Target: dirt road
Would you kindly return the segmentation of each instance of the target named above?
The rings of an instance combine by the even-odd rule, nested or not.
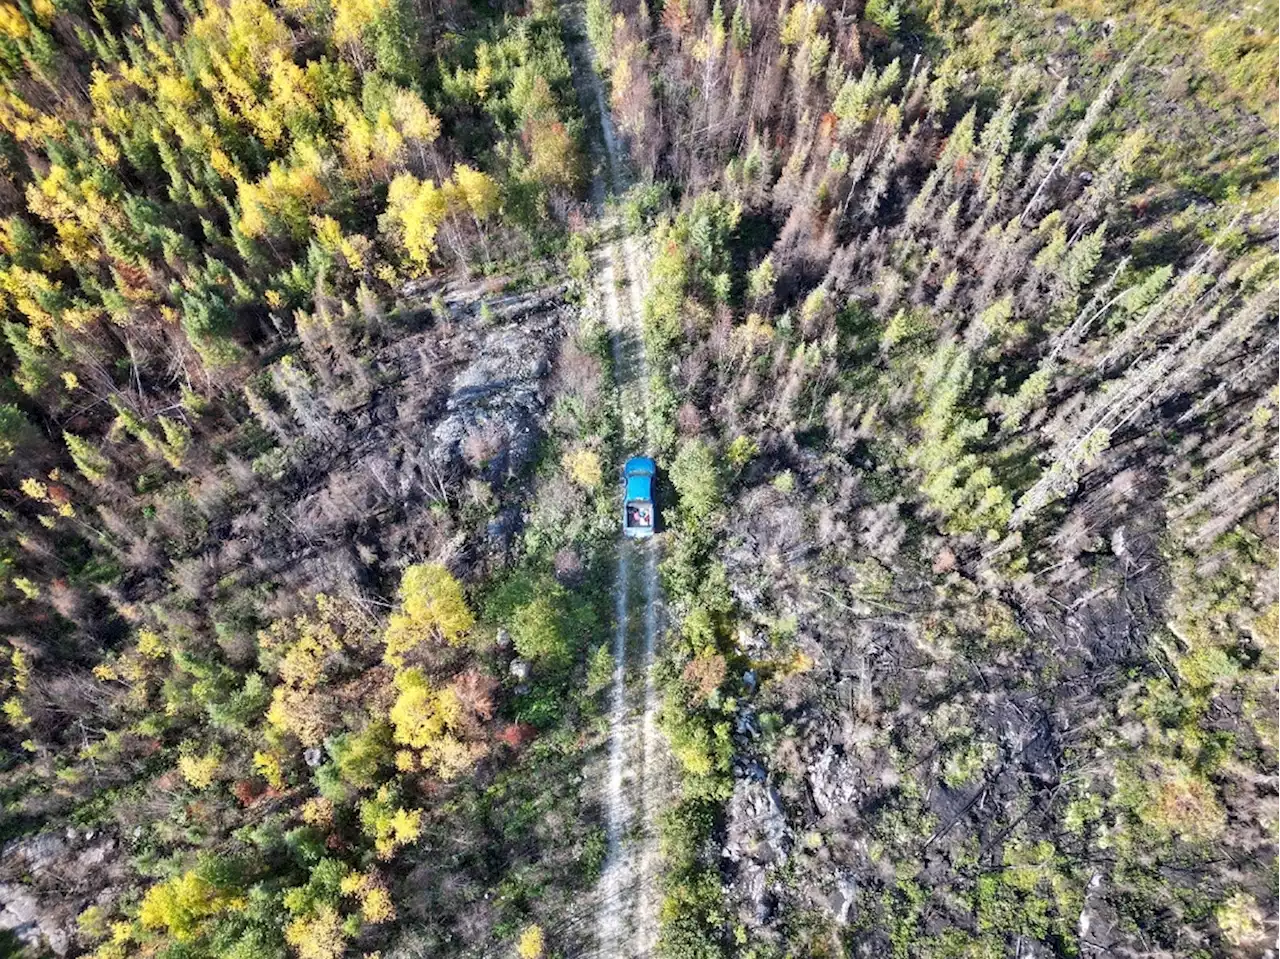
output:
[[[595,954],[602,959],[643,959],[653,954],[657,936],[658,891],[656,818],[661,806],[663,750],[656,724],[658,696],[652,673],[661,616],[657,541],[624,539],[619,528],[618,565],[615,587],[615,626],[611,644],[615,662],[610,699],[608,761],[603,791],[607,852],[600,882]],[[637,239],[622,234],[598,251],[595,274],[598,304],[611,336],[625,456],[652,453],[648,420],[647,361],[641,330],[643,277]],[[601,81],[594,68],[579,6],[564,7],[570,29],[579,36],[569,47],[579,93],[593,106],[600,119],[600,169],[592,182],[597,214],[604,218],[606,198],[623,193],[626,185],[625,159],[615,131]],[[616,224],[601,220],[607,234]]]

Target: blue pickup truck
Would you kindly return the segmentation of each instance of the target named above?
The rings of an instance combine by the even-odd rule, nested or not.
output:
[[[627,461],[623,469],[624,483],[623,526],[624,536],[635,538],[652,536],[656,530],[658,518],[653,490],[653,480],[656,473],[656,465],[653,459],[646,457],[633,457]]]

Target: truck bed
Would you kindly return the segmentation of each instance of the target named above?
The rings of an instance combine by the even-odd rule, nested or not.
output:
[[[625,513],[625,524],[628,529],[650,529],[653,525],[653,507],[651,503],[627,503]]]

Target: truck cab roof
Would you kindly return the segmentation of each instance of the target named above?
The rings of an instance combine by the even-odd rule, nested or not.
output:
[[[626,481],[625,498],[627,502],[644,501],[652,500],[652,484],[650,475],[640,474],[638,475],[628,475]]]

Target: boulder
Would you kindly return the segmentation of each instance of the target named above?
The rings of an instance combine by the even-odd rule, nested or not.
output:
[[[829,743],[814,761],[809,763],[806,772],[814,802],[820,814],[824,816],[850,809],[857,800],[857,774],[855,765],[834,746]]]
[[[510,548],[512,541],[522,524],[522,518],[520,510],[513,506],[504,509],[487,524],[486,532],[491,548],[498,552],[504,552]]]
[[[850,914],[856,902],[857,888],[855,877],[850,873],[841,873],[836,876],[835,890],[829,900],[829,904],[837,922],[846,926],[850,920]]]

